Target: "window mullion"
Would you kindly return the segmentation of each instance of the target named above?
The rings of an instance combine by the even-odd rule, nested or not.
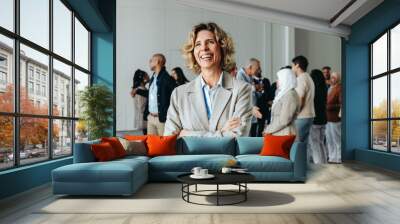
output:
[[[388,104],[387,102],[388,118],[393,118],[392,117],[391,106],[391,73],[387,74],[387,86],[388,92],[387,91]],[[389,29],[387,33],[388,38],[387,39],[387,71],[390,71],[390,60],[391,62],[390,54],[390,50],[391,46],[390,41],[391,40],[390,29]],[[391,126],[392,122],[391,119],[388,122],[388,128],[387,126],[388,134],[388,142],[389,140],[388,147],[388,152],[391,152],[392,140],[391,141],[392,124]]]
[[[48,87],[49,95],[48,93],[49,101],[49,108],[48,112],[50,117],[49,116],[48,123],[48,145],[49,159],[53,159],[53,118],[52,120],[53,112],[53,63],[53,59],[52,55],[49,55],[49,60],[48,81],[49,85]],[[53,52],[53,0],[49,0],[49,48],[50,52]]]
[[[370,69],[369,74],[369,82],[370,88],[369,95],[370,93],[369,100],[369,115],[370,119],[369,128],[369,141],[370,149],[373,149],[373,143],[374,139],[373,132],[373,120],[372,122],[373,116],[373,78],[372,80],[373,72],[373,48],[371,44],[370,47],[370,55],[369,60],[370,64],[369,69]]]
[[[71,96],[72,100],[71,111],[71,117],[75,118],[75,22],[74,17],[75,19],[75,13],[73,10],[71,16],[72,29],[71,36],[72,34],[71,43],[72,48],[71,50],[72,62],[73,66],[71,68],[71,89],[72,93]],[[71,123],[72,123],[71,137],[71,144],[72,156],[74,153],[75,137],[76,121],[73,120]]]
[[[20,43],[18,38],[14,38],[14,69],[13,67],[14,74],[14,112],[18,115],[20,111],[20,107],[19,103],[20,99]],[[14,117],[14,127],[13,131],[14,131],[13,137],[14,141],[14,166],[20,166],[20,155],[19,151],[20,147],[19,148],[20,142],[20,118],[15,116]],[[20,29],[20,0],[14,0],[14,29],[17,35],[19,35]]]

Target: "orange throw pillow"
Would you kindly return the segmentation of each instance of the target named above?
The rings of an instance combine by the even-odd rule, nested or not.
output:
[[[290,150],[292,145],[295,140],[296,136],[295,135],[281,136],[266,135],[264,138],[264,143],[260,155],[265,156],[279,156],[288,159],[290,158]]]
[[[126,135],[123,137],[127,140],[132,141],[138,141],[138,140],[142,141],[146,141],[146,140],[148,136],[146,135],[138,136],[130,135]]]
[[[148,156],[155,157],[155,156],[168,155],[175,155],[176,153],[176,145],[177,135],[167,136],[156,136],[150,135],[147,137],[148,155]]]
[[[94,144],[91,145],[91,149],[97,161],[103,162],[104,161],[109,161],[117,158],[117,157],[113,148],[111,144],[107,142],[102,142],[104,143]]]
[[[126,151],[123,146],[118,139],[119,138],[113,137],[103,137],[101,140],[101,142],[106,142],[110,143],[110,144],[114,150],[115,154],[117,157],[118,158],[125,157],[126,155]]]

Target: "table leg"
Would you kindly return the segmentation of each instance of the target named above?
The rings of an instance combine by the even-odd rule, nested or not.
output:
[[[182,199],[184,199],[184,185],[182,182],[181,189]]]
[[[247,191],[248,193],[247,185],[247,181],[245,184],[245,201],[247,201]]]
[[[197,184],[195,186],[195,192],[197,192],[198,191]]]
[[[219,206],[219,184],[217,184],[217,206]]]
[[[188,184],[187,187],[187,192],[188,190],[187,197],[187,201],[190,202],[189,198],[190,192],[190,184]]]

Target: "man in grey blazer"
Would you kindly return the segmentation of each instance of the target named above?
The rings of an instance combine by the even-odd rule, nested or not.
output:
[[[165,128],[164,135],[178,134],[181,136],[248,136],[252,114],[251,89],[250,85],[244,82],[236,80],[228,74],[234,64],[234,49],[232,39],[215,23],[202,23],[195,26],[189,35],[189,39],[183,48],[183,53],[189,68],[195,73],[199,75],[196,79],[175,89],[172,94],[170,106],[168,110]]]

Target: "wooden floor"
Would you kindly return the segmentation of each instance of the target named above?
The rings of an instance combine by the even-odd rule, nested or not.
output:
[[[191,224],[215,224],[226,223],[230,224],[289,223],[302,223],[306,224],[321,223],[359,223],[400,224],[400,174],[390,172],[356,163],[347,163],[338,165],[311,166],[308,182],[317,183],[350,203],[353,201],[362,202],[367,205],[363,208],[361,213],[353,214],[150,214],[37,214],[33,213],[36,209],[54,200],[49,184],[0,202],[0,223],[25,223],[29,224],[76,223],[92,224],[96,223],[113,224],[155,224],[159,223],[166,224]]]

